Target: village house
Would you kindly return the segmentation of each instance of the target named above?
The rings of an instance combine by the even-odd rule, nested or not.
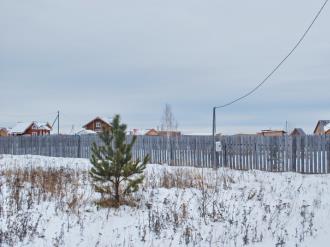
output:
[[[238,134],[234,134],[234,136],[256,136],[257,134],[241,133],[236,133]]]
[[[158,136],[158,131],[155,129],[150,129],[146,131],[145,135],[148,136]]]
[[[84,129],[93,131],[97,133],[103,132],[101,131],[104,129],[106,129],[111,130],[112,126],[110,122],[111,121],[106,118],[97,117],[95,118],[83,126]]]
[[[261,132],[257,133],[257,135],[266,136],[271,136],[269,137],[278,136],[282,136],[286,135],[286,132],[283,130],[273,130],[267,129],[269,130],[262,130]]]
[[[293,128],[295,129],[291,132],[290,136],[304,136],[307,134],[302,130],[304,129],[298,128]]]
[[[154,136],[161,136],[176,137],[181,136],[181,132],[177,131],[159,131],[155,129],[150,129],[144,130],[134,129],[128,132],[129,135],[137,135]]]
[[[173,137],[177,137],[181,136],[181,132],[177,131],[158,131],[158,136]]]
[[[131,130],[126,134],[130,135],[134,135],[139,136],[143,135],[150,136],[157,136],[158,134],[158,132],[154,129],[148,129],[144,130],[134,128],[134,129]]]
[[[32,122],[20,122],[16,124],[13,128],[9,129],[9,135],[14,136],[41,136],[50,135],[50,132],[52,129],[51,125],[48,123],[42,123],[34,121]]]
[[[5,128],[0,127],[0,137],[3,137],[8,136],[8,130]]]
[[[330,134],[330,120],[319,120],[314,130],[314,135],[319,135]]]

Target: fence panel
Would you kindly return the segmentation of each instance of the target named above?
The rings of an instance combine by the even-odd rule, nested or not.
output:
[[[224,167],[241,170],[257,169],[258,170],[280,172],[286,172],[290,171],[302,173],[315,174],[330,173],[330,136],[301,136],[293,137],[289,136],[277,137],[268,137],[252,135],[248,136],[238,135],[236,136],[223,136],[216,138],[221,144],[221,150],[215,155],[216,159],[216,164],[220,167]],[[136,142],[132,150],[133,159],[142,159],[146,154],[150,155],[151,163],[156,163],[174,165],[202,167],[213,167],[214,163],[212,159],[212,136],[206,136],[155,137],[148,136],[137,136]],[[93,143],[100,145],[102,144],[100,138],[96,135],[87,135],[77,136],[62,135],[58,136],[32,136],[0,137],[0,154],[14,154],[18,155],[29,154],[59,157],[66,157],[91,158],[91,147]],[[133,137],[127,135],[127,142],[131,142]]]

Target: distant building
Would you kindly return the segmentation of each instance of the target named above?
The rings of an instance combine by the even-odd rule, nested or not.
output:
[[[85,129],[83,129],[79,131],[75,134],[78,135],[85,135],[98,134],[94,131]]]
[[[98,133],[102,132],[103,128],[111,130],[112,128],[112,126],[110,122],[111,121],[106,118],[97,117],[95,118],[83,126],[84,129],[93,131],[97,133]]]
[[[130,135],[139,135],[154,136],[158,136],[158,131],[154,129],[147,129],[145,130],[137,129],[136,128],[131,130],[127,133]]]
[[[158,136],[159,134],[159,132],[155,129],[150,129],[146,131],[145,134],[147,136]]]
[[[159,131],[155,129],[150,129],[144,130],[134,129],[128,132],[129,135],[137,135],[154,136],[161,136],[176,137],[181,136],[181,132],[177,131]]]
[[[181,136],[181,132],[177,131],[158,131],[158,136],[162,136],[173,137],[177,137]]]
[[[3,137],[8,136],[8,130],[5,128],[1,128],[0,126],[0,137]]]
[[[236,133],[238,134],[234,134],[234,136],[255,136],[256,134],[242,133]]]
[[[257,135],[266,136],[282,136],[286,135],[286,132],[283,130],[262,130],[261,132],[257,133]]]
[[[304,130],[300,128],[296,128],[291,132],[290,136],[305,136],[306,135],[304,131],[302,131]]]
[[[14,136],[22,136],[26,135],[31,136],[41,136],[50,135],[50,132],[52,129],[51,125],[48,123],[43,123],[34,121],[32,122],[21,122],[17,123],[14,127],[9,130],[9,135]]]
[[[314,135],[317,135],[330,134],[330,120],[319,120],[314,130]]]
[[[192,132],[188,131],[190,132],[185,132],[181,133],[182,135],[187,136],[212,136],[212,133],[208,132]],[[221,136],[221,133],[218,133],[215,135],[220,136]]]

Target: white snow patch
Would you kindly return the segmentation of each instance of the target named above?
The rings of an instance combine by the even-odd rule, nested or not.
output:
[[[32,225],[37,225],[36,235],[24,237],[21,241],[14,242],[14,246],[50,246],[58,243],[62,246],[244,246],[329,246],[330,236],[330,175],[304,175],[293,173],[272,173],[257,171],[237,171],[225,169],[218,170],[183,167],[172,167],[164,165],[148,165],[146,171],[146,184],[134,197],[140,199],[137,207],[122,206],[118,209],[100,209],[95,206],[92,199],[99,196],[93,192],[85,173],[92,166],[87,159],[55,158],[26,155],[22,156],[0,155],[0,171],[39,168],[46,169],[51,168],[81,171],[81,183],[78,191],[68,191],[63,200],[69,199],[76,195],[82,195],[85,200],[79,207],[79,213],[58,210],[60,202],[53,200],[42,201],[30,208],[23,204],[21,214],[10,215],[10,189],[5,176],[0,176],[0,201],[4,202],[0,211],[0,230],[7,229],[11,220],[23,221],[27,216]],[[175,180],[191,177],[196,177],[191,188],[165,188],[161,187],[164,174]],[[202,174],[206,185],[210,185],[209,189],[202,190],[195,183]]]

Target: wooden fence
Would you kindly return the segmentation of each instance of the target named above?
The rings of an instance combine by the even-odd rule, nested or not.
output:
[[[220,138],[221,146],[221,151],[217,153],[217,163],[225,167],[236,169],[245,170],[254,169],[266,171],[281,172],[294,172],[315,174],[330,173],[330,136],[321,135],[323,136],[310,136],[292,137],[288,136],[278,137],[248,136],[240,136],[222,137]]]
[[[151,156],[151,163],[165,163],[179,166],[212,167],[216,164],[217,166],[243,170],[255,169],[267,171],[280,172],[291,172],[322,174],[323,173],[330,173],[330,136],[314,136],[292,137],[288,136],[280,137],[246,136],[223,136],[217,138],[218,145],[218,151],[215,156],[215,162],[213,162],[212,147],[212,136],[204,136],[158,137],[138,136],[137,141],[133,149],[133,155],[134,159],[141,158],[147,154]],[[26,154],[43,155],[57,157],[67,157],[90,158],[91,154],[91,143],[102,144],[96,135],[72,136],[62,136],[38,136],[4,137],[0,137],[0,154],[15,154],[19,155]],[[130,141],[132,137],[128,136],[126,141]]]

